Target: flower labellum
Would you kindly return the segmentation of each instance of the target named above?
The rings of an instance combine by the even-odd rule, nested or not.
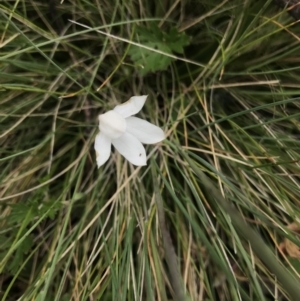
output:
[[[133,96],[128,101],[121,105],[117,105],[114,109],[103,114],[99,115],[99,127],[100,131],[97,135],[95,141],[95,149],[98,168],[108,160],[111,152],[111,144],[130,162],[134,165],[139,166],[146,165],[146,154],[144,146],[141,144],[153,144],[162,141],[165,137],[163,130],[156,126],[142,119],[131,116],[138,113],[142,108],[146,100],[147,96]]]

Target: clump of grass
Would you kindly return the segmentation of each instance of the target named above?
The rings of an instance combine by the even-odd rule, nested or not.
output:
[[[60,4],[50,0],[49,5],[38,1],[13,2],[4,0],[0,5],[0,96],[0,175],[0,300],[270,300],[295,300],[299,294],[299,258],[279,247],[285,239],[299,246],[298,236],[287,225],[299,222],[299,136],[299,47],[300,29],[291,17],[272,3],[229,1],[179,1],[175,2],[65,1]],[[141,116],[164,128],[167,138],[162,144],[148,147],[148,166],[136,169],[116,153],[98,171],[92,142],[98,129],[96,116],[135,95],[150,95]]]

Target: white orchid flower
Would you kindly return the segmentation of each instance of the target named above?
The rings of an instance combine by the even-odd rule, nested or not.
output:
[[[162,141],[165,137],[163,130],[156,126],[142,119],[131,116],[138,113],[143,107],[147,97],[148,96],[133,96],[126,102],[124,104],[118,105],[112,110],[98,116],[100,133],[97,134],[94,145],[95,149],[98,168],[108,160],[111,152],[111,144],[117,149],[119,153],[125,157],[128,161],[137,166],[141,166],[146,165],[146,154],[145,149],[142,143],[147,144],[153,144]]]

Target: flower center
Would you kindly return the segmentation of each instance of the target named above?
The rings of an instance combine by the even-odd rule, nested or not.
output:
[[[111,110],[104,114],[100,115],[99,116],[99,127],[100,131],[110,138],[113,139],[119,138],[126,130],[126,122],[124,118],[118,113],[114,111]]]

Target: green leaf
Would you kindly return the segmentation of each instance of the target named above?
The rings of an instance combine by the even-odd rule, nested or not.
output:
[[[27,203],[18,203],[16,204],[10,204],[11,208],[12,208],[11,213],[8,220],[9,224],[20,223],[24,222],[24,220],[28,220],[29,221],[33,219],[36,215],[37,211],[37,206],[32,206],[31,204]],[[29,212],[29,217],[28,215]]]
[[[12,256],[12,260],[9,265],[8,268],[9,271],[13,274],[17,273],[18,270],[24,261],[23,258],[24,254],[28,253],[28,252],[31,248],[33,244],[33,239],[31,235],[29,235],[25,237],[22,243],[16,251],[14,255]]]
[[[189,45],[190,41],[190,38],[184,33],[179,33],[175,27],[172,27],[169,33],[170,34],[165,36],[166,42],[169,46],[172,51],[175,52],[179,53],[183,53],[184,49],[184,45],[185,46]]]
[[[151,50],[136,46],[132,46],[129,51],[130,56],[132,61],[138,66],[141,74],[144,75],[150,72],[154,72],[160,70],[164,70],[168,68],[171,63],[174,59],[164,54],[153,51],[156,50],[172,55],[175,53],[183,53],[185,46],[189,45],[190,40],[188,36],[184,33],[179,33],[175,27],[171,28],[169,32],[163,32],[157,25],[153,24],[149,29],[144,27],[138,27],[137,32],[139,39],[139,43],[154,50]]]
[[[62,206],[62,204],[56,200],[50,200],[52,201],[43,202],[42,206],[40,206],[39,211],[39,216],[41,216],[46,213],[47,213],[46,218],[48,217],[53,220],[58,212]]]

